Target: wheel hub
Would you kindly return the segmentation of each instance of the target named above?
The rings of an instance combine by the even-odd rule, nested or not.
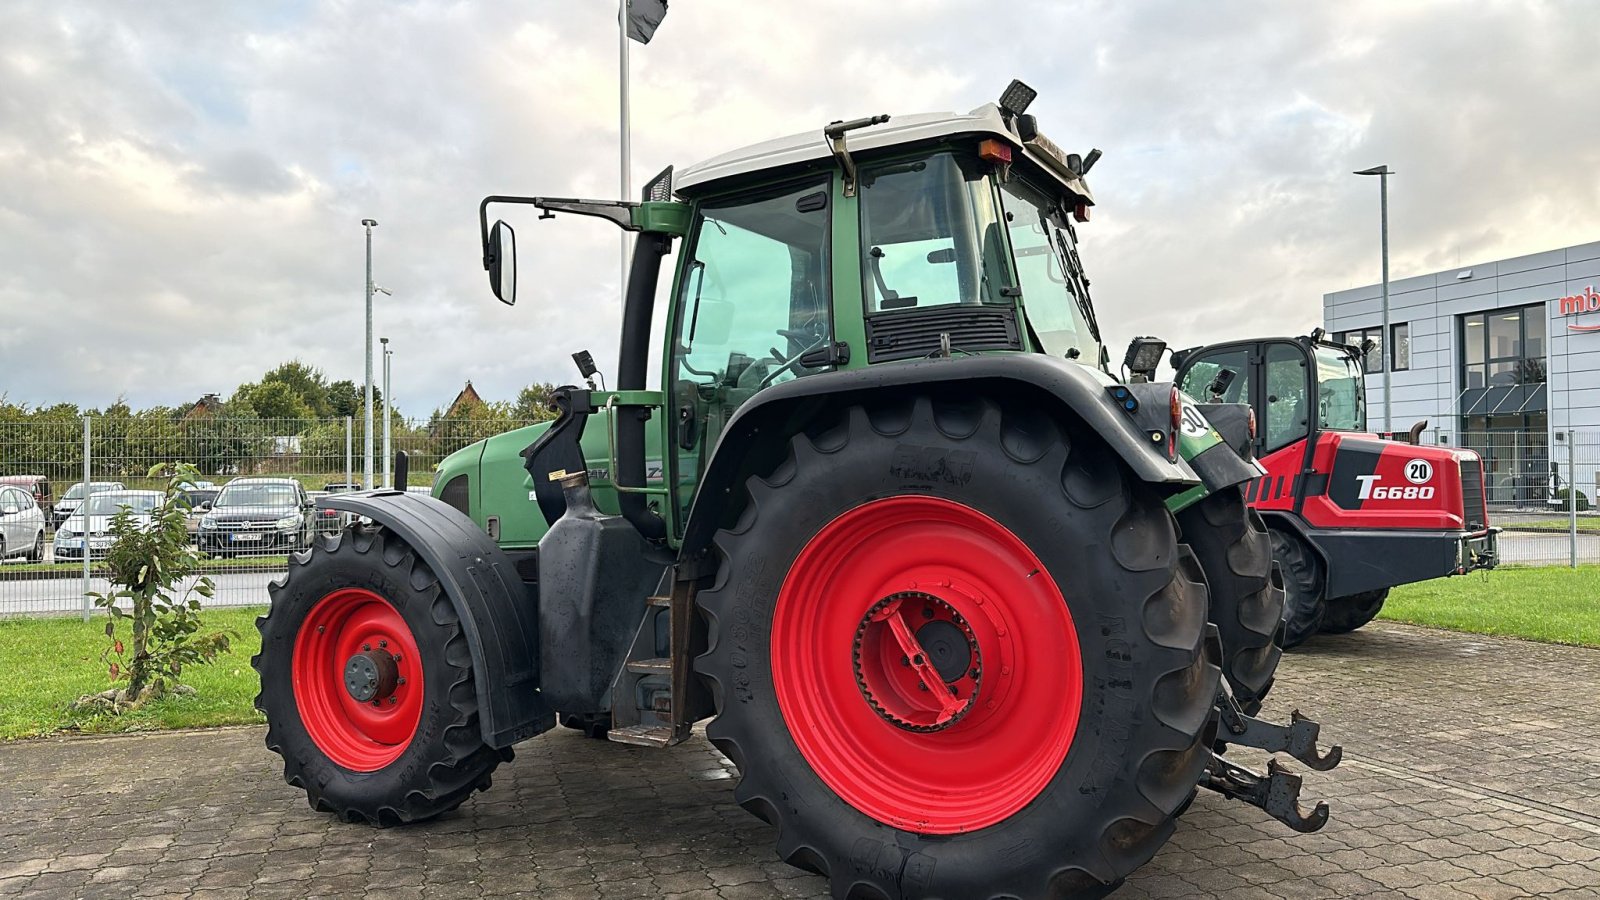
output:
[[[344,687],[351,697],[361,703],[378,701],[392,694],[399,681],[399,667],[394,657],[385,652],[368,650],[350,656],[344,667]]]
[[[934,595],[918,591],[902,591],[884,598],[870,608],[857,627],[853,650],[855,678],[861,695],[878,715],[901,729],[922,733],[941,731],[961,720],[975,705],[982,677],[981,652],[971,625],[950,604]]]

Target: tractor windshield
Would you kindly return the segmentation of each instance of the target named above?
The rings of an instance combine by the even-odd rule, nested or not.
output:
[[[861,177],[863,295],[868,313],[946,305],[1014,305],[1000,227],[1000,214],[985,165],[974,157],[941,152],[914,159],[864,166]]]
[[[1365,431],[1364,395],[1361,364],[1356,356],[1339,349],[1317,346],[1314,351],[1318,389],[1318,405],[1320,426],[1324,429],[1347,431]]]
[[[1092,364],[1100,360],[1098,332],[1094,325],[1087,287],[1077,263],[1075,238],[1058,203],[1015,176],[1002,185],[1002,203],[1023,292],[1027,319],[1037,334],[1045,352],[1055,356],[1074,356]]]

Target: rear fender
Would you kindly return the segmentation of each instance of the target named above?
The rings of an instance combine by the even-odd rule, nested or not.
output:
[[[364,494],[338,494],[319,500],[318,506],[364,516],[401,536],[435,574],[458,614],[471,656],[483,737],[490,746],[502,748],[534,736],[554,726],[554,715],[538,692],[540,664],[537,604],[507,554],[463,513],[434,498],[397,491],[380,491]]]
[[[1165,433],[1157,442],[1139,421],[1119,408],[1106,389],[1115,383],[1085,366],[1039,354],[1009,353],[912,361],[812,375],[764,389],[740,408],[723,430],[700,483],[685,531],[681,553],[687,558],[704,550],[728,513],[733,489],[755,472],[766,471],[779,462],[791,436],[803,430],[808,423],[840,407],[880,397],[959,390],[975,391],[998,397],[1015,397],[1068,412],[1119,456],[1136,479],[1154,485],[1165,497],[1197,485],[1202,479],[1186,461],[1167,458]]]

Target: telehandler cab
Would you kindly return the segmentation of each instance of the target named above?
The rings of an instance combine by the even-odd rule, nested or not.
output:
[[[1279,727],[1253,718],[1276,669],[1283,597],[1264,529],[1240,491],[1262,471],[1217,431],[1244,429],[1247,416],[1196,404],[1172,386],[1111,377],[1073,233],[1094,203],[1084,178],[1100,154],[1066,154],[1043,136],[1026,109],[1035,92],[1015,81],[1000,100],[969,113],[860,119],[735,151],[651,181],[640,202],[490,196],[479,209],[485,264],[497,296],[511,304],[518,294],[512,227],[487,221],[491,203],[599,217],[638,235],[626,296],[615,390],[560,389],[555,422],[497,436],[459,451],[439,465],[434,499],[391,490],[325,498],[323,505],[365,518],[294,558],[258,628],[267,743],[315,808],[382,826],[426,819],[457,807],[522,742],[562,722],[617,743],[665,748],[689,738],[696,722],[741,771],[736,801],[777,828],[780,856],[827,877],[836,898],[1100,897],[1160,849],[1200,786],[1252,804],[1301,832],[1322,827],[1328,809],[1299,807],[1300,777],[1274,763],[1257,775],[1220,756],[1226,743],[1285,753],[1318,770],[1338,764],[1306,718]],[[658,273],[675,250],[659,389],[650,389],[647,364]]]

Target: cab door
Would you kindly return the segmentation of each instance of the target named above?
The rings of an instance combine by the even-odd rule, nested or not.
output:
[[[832,340],[829,250],[830,176],[780,184],[766,191],[742,191],[730,200],[707,199],[698,205],[685,263],[679,272],[664,386],[671,414],[666,452],[680,513],[677,521],[685,523],[698,481],[724,426],[740,406],[765,387],[833,368],[824,351]]]

